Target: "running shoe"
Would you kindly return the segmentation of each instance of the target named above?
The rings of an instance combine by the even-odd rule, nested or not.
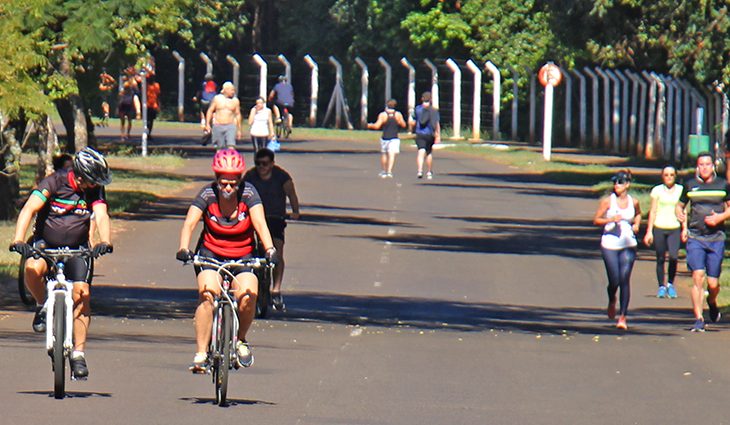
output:
[[[715,323],[719,321],[721,316],[721,314],[719,308],[718,308],[716,303],[714,303],[710,304],[708,301],[709,311],[709,315],[711,322]]]
[[[426,173],[426,179],[431,180],[433,179],[433,173],[429,171],[429,172]]]
[[[386,172],[386,177],[389,178],[393,178],[393,173],[388,172],[387,174]]]
[[[656,297],[659,298],[663,298],[667,297],[667,287],[663,286],[659,286]]]
[[[197,374],[203,374],[207,373],[209,364],[208,363],[208,358],[206,353],[196,353],[194,357],[193,361],[189,369],[192,373]]]
[[[614,319],[616,315],[616,302],[615,300],[613,301],[609,301],[609,303],[607,309],[607,315],[609,319]]]
[[[277,294],[272,294],[272,306],[274,310],[282,312],[286,310],[285,304],[284,304],[282,295],[279,293]]]
[[[618,329],[623,330],[627,330],[628,328],[625,316],[620,316],[617,322],[616,327]]]
[[[238,341],[236,346],[237,358],[239,365],[243,367],[251,367],[254,362],[254,357],[250,347],[247,342]]]
[[[44,306],[37,306],[34,317],[32,323],[32,327],[34,331],[38,333],[42,333],[46,331],[46,311]]]
[[[386,172],[382,171],[379,173],[379,177],[384,179],[388,177],[388,173]]]
[[[417,178],[419,179],[423,178],[423,174],[420,170],[417,174]]]
[[[673,284],[669,283],[668,285],[667,283],[667,294],[669,298],[677,298],[677,293],[675,288]]]
[[[71,370],[71,375],[72,379],[77,380],[84,380],[88,377],[89,373],[84,354],[80,352],[74,352],[69,358],[69,362]]]
[[[692,329],[691,328],[691,332],[705,332],[705,323],[703,319],[699,318],[700,319],[696,319],[695,323]]]

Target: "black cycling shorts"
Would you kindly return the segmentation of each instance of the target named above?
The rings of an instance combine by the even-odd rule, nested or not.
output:
[[[247,260],[253,258],[253,256],[249,255],[239,258],[228,258],[222,257],[209,250],[205,246],[201,245],[198,250],[196,254],[204,257],[208,257],[213,258],[219,261],[236,260]],[[253,273],[253,268],[249,267],[237,266],[229,269],[233,274],[234,276],[243,273]],[[219,268],[212,266],[194,266],[196,277],[202,270],[212,270],[217,271]]]
[[[84,282],[90,284],[92,283],[93,273],[93,259],[76,256],[65,258],[64,265],[64,274],[67,280],[73,282]],[[49,247],[45,241],[41,239],[35,239],[32,244],[34,248],[39,249],[41,246],[51,248],[59,248],[57,247]],[[89,248],[86,246],[67,247],[70,249]]]
[[[284,242],[285,238],[285,229],[287,225],[286,221],[283,217],[267,216],[266,217],[267,226],[271,235],[272,239],[278,239]]]

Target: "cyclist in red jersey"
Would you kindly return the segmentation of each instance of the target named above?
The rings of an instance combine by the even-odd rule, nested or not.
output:
[[[249,183],[241,184],[245,166],[243,158],[235,149],[222,149],[215,154],[212,167],[217,180],[202,187],[189,209],[181,231],[180,243],[176,258],[184,262],[190,261],[194,255],[189,249],[193,231],[200,220],[205,223],[195,252],[203,256],[215,258],[221,261],[252,258],[254,229],[266,249],[267,260],[274,261],[276,250],[266,223],[263,204],[255,188]],[[220,293],[220,276],[214,268],[196,268],[199,297],[199,303],[195,313],[195,324],[197,348],[191,369],[195,373],[205,372],[207,368],[207,349],[211,336],[214,297]],[[253,365],[253,355],[246,339],[246,334],[254,318],[258,286],[257,278],[249,267],[236,270],[232,287],[238,303],[239,332],[236,350],[239,364],[244,367]]]

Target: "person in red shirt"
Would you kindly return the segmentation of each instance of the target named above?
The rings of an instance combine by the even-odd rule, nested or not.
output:
[[[204,186],[197,195],[189,209],[181,231],[180,243],[176,258],[184,262],[190,261],[194,255],[189,249],[193,232],[201,218],[204,224],[196,250],[198,255],[215,258],[220,261],[246,259],[252,257],[255,230],[265,247],[267,260],[274,261],[276,251],[266,222],[263,205],[256,189],[249,183],[241,184],[245,167],[244,159],[235,149],[222,149],[215,154],[212,167],[216,177],[214,181]],[[195,313],[195,325],[197,348],[191,369],[195,373],[204,373],[207,369],[207,347],[211,338],[214,297],[220,293],[219,276],[215,268],[196,268],[199,297],[199,303]],[[253,355],[246,339],[246,334],[254,318],[259,281],[251,269],[242,269],[237,271],[232,287],[237,300],[239,321],[238,340],[236,350],[239,364],[247,368],[253,364]]]
[[[160,85],[156,80],[154,74],[150,74],[147,80],[147,119],[148,139],[152,139],[151,135],[153,127],[154,121],[157,117],[160,110],[159,98],[160,96]]]

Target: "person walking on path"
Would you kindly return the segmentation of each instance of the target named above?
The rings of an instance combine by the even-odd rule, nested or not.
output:
[[[221,93],[214,97],[206,114],[205,130],[211,133],[213,145],[218,149],[226,147],[235,147],[237,139],[241,138],[241,128],[240,123],[241,119],[240,106],[240,101],[235,95],[235,87],[232,82],[228,81],[223,84]]]
[[[643,242],[648,246],[654,244],[656,255],[656,273],[658,285],[657,298],[676,298],[677,294],[674,284],[677,268],[682,223],[676,217],[676,206],[682,193],[683,186],[676,183],[677,170],[672,166],[665,166],[662,171],[662,184],[655,186],[650,192],[651,205],[648,217],[648,225]],[[664,265],[668,253],[668,265],[666,285],[664,280],[665,276]]]
[[[298,220],[300,216],[299,201],[291,175],[287,171],[275,164],[274,160],[275,156],[274,151],[264,148],[255,153],[255,167],[247,171],[244,177],[244,181],[253,185],[256,189],[263,202],[267,225],[271,233],[278,257],[277,267],[273,271],[272,304],[277,311],[283,311],[285,307],[281,293],[281,289],[284,270],[284,248],[286,221],[286,201],[288,197],[292,212],[288,217],[294,220]]]
[[[263,148],[266,147],[267,142],[274,137],[274,128],[272,115],[272,111],[266,106],[264,97],[258,97],[254,106],[251,108],[248,119],[248,123],[250,126],[250,134],[253,146],[253,151],[254,153]]]
[[[120,94],[117,112],[120,118],[120,132],[121,141],[124,142],[130,137],[132,122],[134,118],[141,119],[141,106],[139,98],[134,89],[133,84],[128,81],[124,85],[121,93]],[[125,121],[126,123],[126,132],[125,129]]]
[[[400,140],[398,136],[398,128],[405,128],[407,125],[401,113],[395,109],[397,102],[395,99],[390,99],[386,104],[385,110],[379,114],[378,118],[375,123],[368,123],[368,129],[376,130],[383,129],[383,133],[380,140],[381,148],[381,166],[382,170],[379,176],[382,178],[393,178],[392,170],[395,162],[395,157],[400,151]]]
[[[152,140],[152,132],[154,121],[157,117],[160,110],[160,106],[159,99],[161,91],[159,83],[156,80],[154,73],[150,73],[147,79],[147,121],[148,139]]]
[[[199,90],[193,98],[193,102],[197,103],[199,107],[201,127],[205,130],[206,124],[206,113],[213,99],[218,94],[218,87],[214,80],[213,74],[206,74]]]
[[[601,199],[593,221],[595,225],[604,227],[601,239],[601,251],[608,278],[608,301],[607,314],[610,320],[616,318],[616,294],[620,288],[620,302],[619,317],[615,327],[622,330],[628,329],[626,319],[630,297],[630,279],[636,255],[637,240],[635,235],[639,230],[641,219],[641,212],[638,200],[630,196],[628,192],[631,184],[631,173],[627,170],[621,170],[612,177],[613,187],[611,194]]]
[[[725,179],[717,178],[713,156],[708,151],[698,154],[696,175],[686,180],[676,210],[677,219],[686,223],[682,230],[681,239],[686,242],[687,265],[692,274],[693,284],[691,295],[695,322],[692,332],[704,332],[705,326],[703,315],[704,282],[706,278],[709,293],[707,297],[710,321],[714,323],[720,319],[720,312],[717,306],[717,300],[720,290],[719,284],[726,236],[723,222],[730,217],[730,187]],[[686,206],[690,207],[689,216],[686,211]]]
[[[415,140],[418,151],[417,156],[417,177],[422,179],[423,173],[424,159],[427,167],[426,178],[430,180],[433,178],[432,166],[433,162],[432,151],[434,143],[440,143],[440,118],[439,111],[431,105],[431,93],[427,91],[422,94],[421,101],[423,102],[415,108],[414,114],[410,119],[410,127],[415,130]]]

